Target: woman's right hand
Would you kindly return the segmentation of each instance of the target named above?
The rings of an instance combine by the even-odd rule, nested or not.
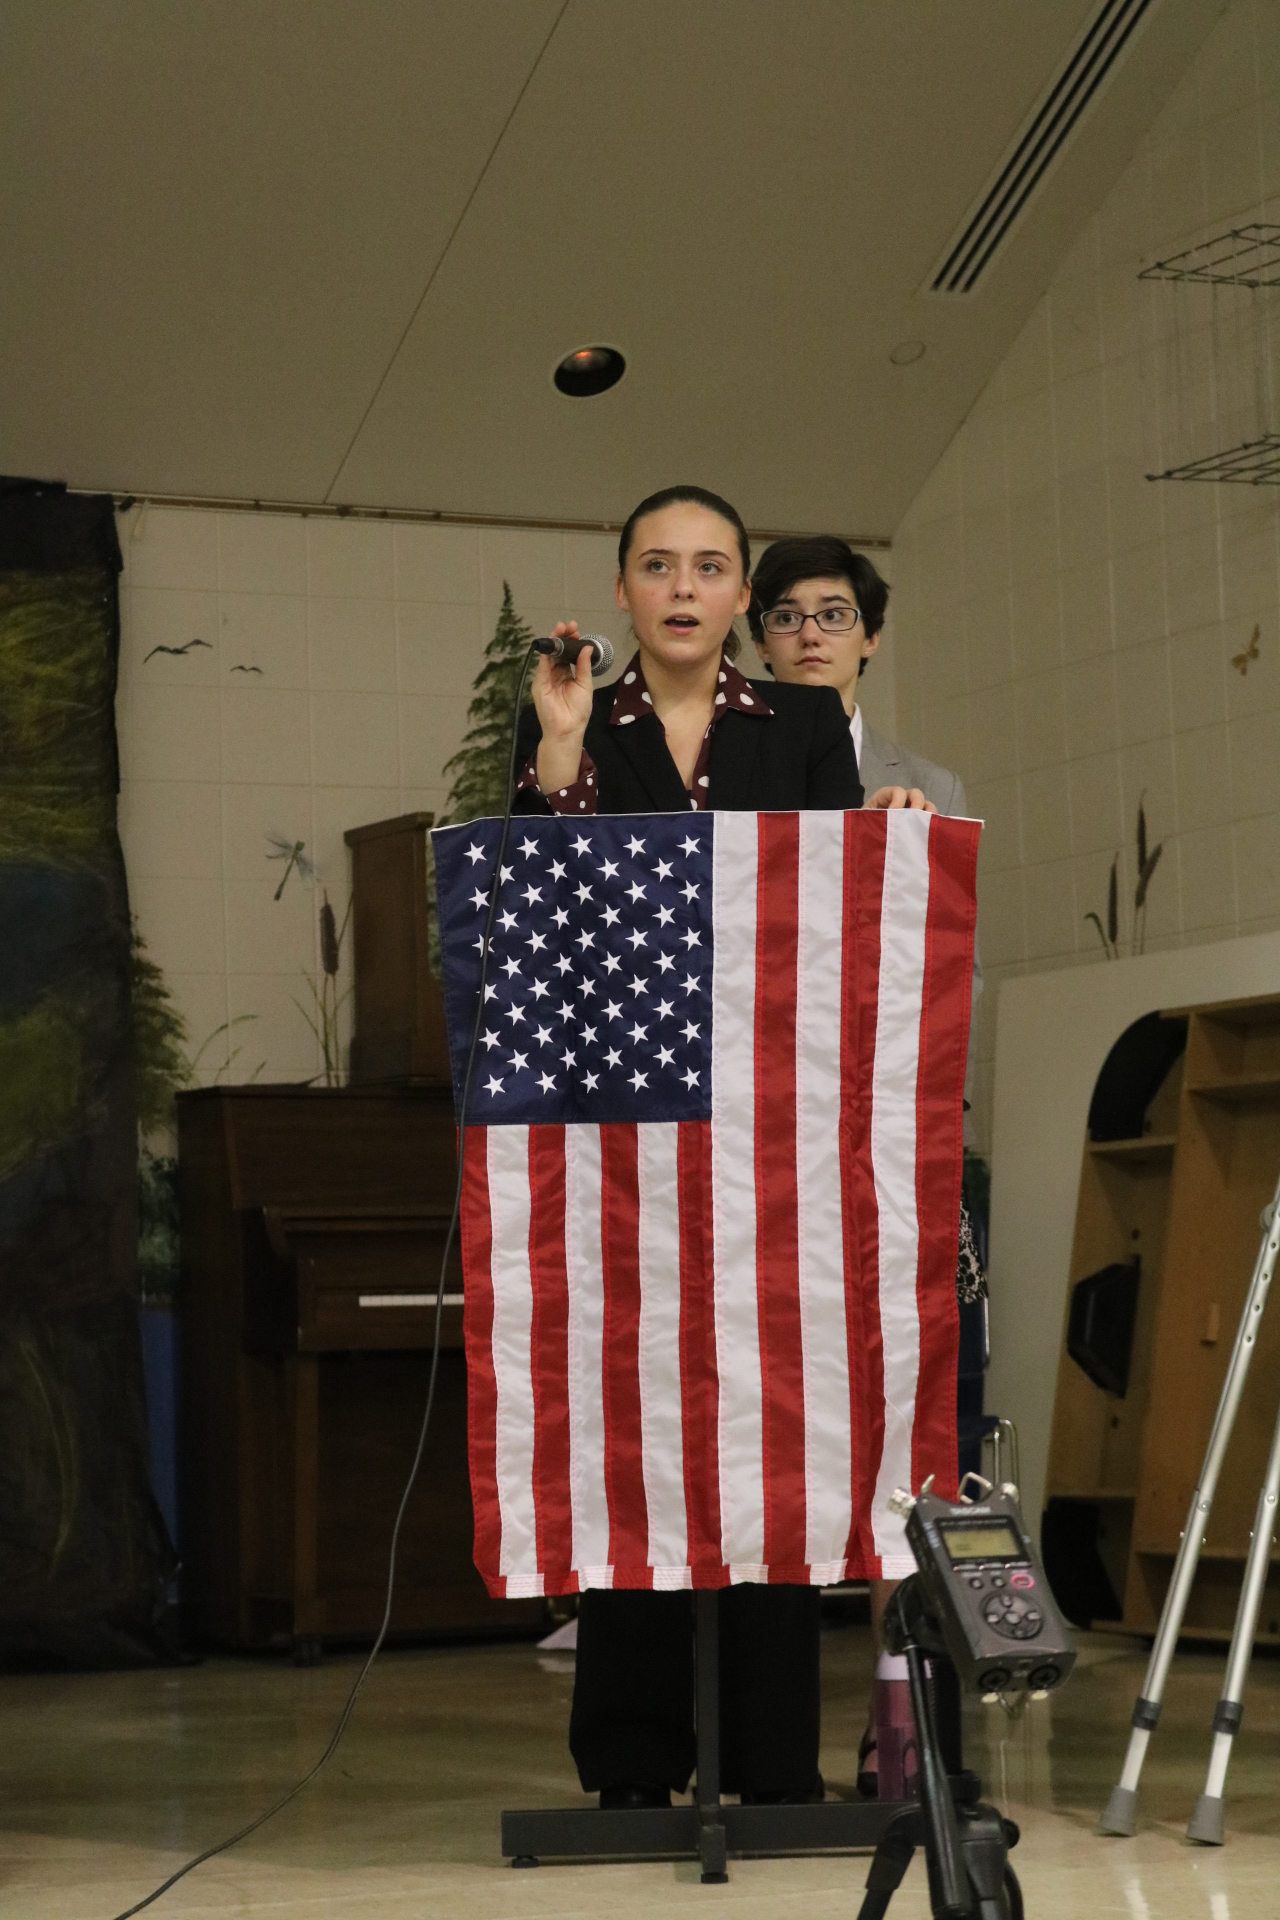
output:
[[[540,656],[530,688],[542,731],[537,757],[538,784],[544,793],[567,787],[576,781],[587,723],[592,712],[592,650],[584,647],[573,664],[553,661],[548,655]],[[579,632],[577,621],[559,622],[552,630],[552,638],[578,638]]]

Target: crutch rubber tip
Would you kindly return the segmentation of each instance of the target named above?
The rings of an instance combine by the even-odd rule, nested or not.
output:
[[[1187,1828],[1187,1837],[1190,1841],[1205,1845],[1220,1846],[1224,1844],[1223,1799],[1202,1794],[1197,1800]]]
[[[1117,1786],[1112,1792],[1099,1822],[1099,1833],[1128,1837],[1133,1835],[1136,1829],[1137,1797],[1136,1791]]]

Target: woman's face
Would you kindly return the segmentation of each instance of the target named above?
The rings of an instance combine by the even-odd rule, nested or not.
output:
[[[645,516],[637,523],[623,573],[617,577],[616,593],[619,606],[628,612],[642,651],[670,668],[690,669],[718,656],[736,615],[746,612],[750,597],[749,584],[744,578],[735,528],[715,512],[696,503],[677,502]]]
[[[833,686],[841,692],[850,711],[862,659],[871,655],[879,645],[879,634],[867,637],[860,616],[850,632],[830,633],[822,631],[811,616],[794,633],[777,635],[766,631],[756,645],[779,681]],[[843,577],[809,579],[795,584],[775,605],[791,610],[797,617],[817,615],[825,608],[857,609],[857,600],[851,582]]]

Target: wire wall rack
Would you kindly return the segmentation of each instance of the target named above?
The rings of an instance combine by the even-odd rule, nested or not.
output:
[[[1147,267],[1138,276],[1141,281],[1157,280],[1208,285],[1225,285],[1256,289],[1280,287],[1280,225],[1254,223],[1229,231]]]
[[[1280,486],[1280,419],[1276,372],[1280,359],[1280,225],[1257,221],[1231,227],[1142,269],[1139,281],[1165,284],[1151,289],[1153,334],[1160,342],[1160,369],[1157,377],[1165,454],[1178,456],[1147,479]]]
[[[1260,439],[1145,476],[1150,480],[1171,480],[1280,485],[1280,434],[1267,434]]]

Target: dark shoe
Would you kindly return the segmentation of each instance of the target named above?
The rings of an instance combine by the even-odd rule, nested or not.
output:
[[[821,1804],[825,1799],[825,1784],[819,1772],[813,1787],[806,1790],[783,1789],[758,1791],[754,1790],[741,1791],[740,1798],[742,1805],[794,1805]]]
[[[878,1770],[867,1767],[866,1763],[870,1757],[877,1754],[877,1742],[875,1733],[868,1727],[861,1741],[858,1753],[858,1768],[856,1778],[856,1790],[860,1798],[871,1800],[878,1799]]]
[[[618,1785],[601,1789],[599,1796],[599,1805],[602,1810],[630,1810],[669,1807],[671,1803],[670,1789],[666,1786],[643,1783]]]

